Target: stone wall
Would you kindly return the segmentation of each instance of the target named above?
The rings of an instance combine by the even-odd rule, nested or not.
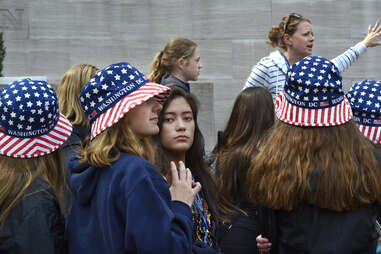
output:
[[[149,72],[151,60],[154,54],[161,49],[170,38],[180,36],[191,38],[199,44],[202,62],[204,66],[200,76],[200,83],[213,83],[214,87],[209,98],[202,97],[202,104],[207,104],[212,116],[202,120],[203,130],[223,129],[234,99],[241,89],[250,71],[253,64],[272,50],[266,43],[266,37],[271,25],[277,25],[282,17],[291,12],[301,13],[312,20],[315,36],[314,54],[333,58],[363,38],[366,34],[368,24],[374,23],[381,13],[381,1],[376,0],[204,0],[12,0],[0,0],[0,31],[3,31],[7,50],[4,69],[4,76],[47,76],[50,83],[57,84],[63,73],[73,65],[81,63],[90,63],[100,67],[119,61],[130,61],[145,73]],[[381,74],[378,60],[381,56],[381,46],[367,51],[356,64],[343,74],[346,88],[350,86],[354,80],[368,79],[381,79]],[[207,148],[213,147],[215,140],[215,133],[207,133]]]

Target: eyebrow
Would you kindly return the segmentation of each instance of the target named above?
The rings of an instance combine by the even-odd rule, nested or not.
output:
[[[166,114],[172,115],[176,115],[176,113],[174,112],[169,112],[171,111],[167,112],[164,112],[164,115],[168,115]],[[181,112],[181,114],[193,114],[192,111],[183,111],[185,112]]]

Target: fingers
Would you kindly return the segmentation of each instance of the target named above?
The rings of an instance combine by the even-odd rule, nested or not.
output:
[[[179,176],[180,180],[185,180],[187,179],[188,171],[190,170],[185,168],[185,164],[181,161],[179,161],[179,169],[178,167]]]
[[[179,174],[177,170],[176,165],[172,160],[170,163],[170,171],[171,179],[173,184],[177,184],[180,180],[179,178]]]
[[[197,182],[192,186],[193,194],[195,195],[200,191],[202,186],[201,185],[199,182]]]
[[[271,245],[272,245],[267,238],[264,238],[260,235],[259,235],[256,237],[257,247],[261,252],[262,253],[268,253],[271,249]]]
[[[372,26],[373,25],[369,24],[368,29],[368,34],[372,32]]]

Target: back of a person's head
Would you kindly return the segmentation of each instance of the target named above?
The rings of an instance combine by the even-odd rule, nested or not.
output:
[[[174,38],[167,43],[163,50],[157,53],[154,58],[151,65],[151,71],[148,77],[152,82],[160,83],[162,76],[166,73],[170,74],[174,69],[177,63],[177,60],[181,58],[184,59],[191,57],[198,45],[193,41],[186,38],[178,37]]]
[[[250,162],[257,152],[259,144],[273,124],[275,119],[273,99],[271,95],[267,89],[260,87],[251,87],[244,90],[237,96],[230,116],[226,127],[223,133],[223,139],[222,144],[217,144],[213,151],[216,155],[216,159],[217,164],[216,171],[216,179],[218,188],[220,193],[233,202],[234,199],[247,199],[243,195],[245,186],[245,182],[247,171],[250,165]]]
[[[0,225],[5,219],[14,206],[18,203],[34,180],[39,177],[47,181],[54,191],[59,201],[61,207],[63,210],[62,197],[62,193],[65,180],[65,172],[63,167],[59,149],[62,145],[69,137],[72,131],[72,126],[66,117],[58,111],[58,101],[55,91],[47,82],[39,80],[23,79],[14,82],[6,86],[1,90],[0,97],[0,112],[1,116],[0,123],[0,166],[1,170],[0,181],[2,188],[0,195]]]
[[[81,90],[84,86],[96,73],[99,69],[93,65],[85,64],[80,64],[74,66],[65,73],[62,78],[57,88],[57,95],[59,102],[60,111],[74,124],[82,126],[88,126],[89,124],[87,119],[81,107],[78,97]]]
[[[355,82],[346,95],[351,105],[353,113],[353,118],[362,134],[371,141],[378,150],[381,150],[381,81],[375,80],[364,80],[360,82]]]
[[[303,199],[319,207],[337,211],[353,210],[362,204],[371,204],[381,199],[381,188],[378,183],[381,179],[378,164],[373,154],[371,144],[358,130],[352,118],[352,112],[349,102],[345,96],[342,84],[342,78],[336,66],[330,60],[317,56],[304,58],[291,66],[286,81],[284,89],[277,97],[275,102],[276,114],[278,120],[270,132],[250,168],[250,195],[252,200],[276,209],[290,210],[296,207]],[[310,178],[314,173],[319,178],[316,186],[312,188],[310,184]]]
[[[299,24],[304,21],[307,22],[311,23],[311,21],[305,17],[301,15],[294,13],[290,13],[290,14],[282,18],[282,20],[279,24],[278,26],[272,26],[268,34],[268,40],[269,38],[268,44],[275,48],[276,47],[286,50],[286,46],[283,40],[283,36],[287,33],[290,37],[291,36],[295,33]]]
[[[230,146],[239,145],[243,145],[250,141],[251,145],[257,145],[252,143],[253,141],[258,142],[264,135],[269,128],[273,125],[275,117],[273,100],[271,95],[267,89],[260,87],[251,87],[242,91],[237,97],[233,106],[233,108],[224,132],[224,141]]]

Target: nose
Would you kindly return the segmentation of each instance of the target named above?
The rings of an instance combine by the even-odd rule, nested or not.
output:
[[[154,105],[152,109],[153,112],[155,113],[159,113],[162,109],[163,108],[162,104],[155,99],[154,101]]]
[[[200,61],[199,65],[199,69],[202,69],[203,67],[202,63]]]
[[[181,119],[177,119],[176,124],[176,131],[184,131],[186,129],[185,126],[184,121]]]

